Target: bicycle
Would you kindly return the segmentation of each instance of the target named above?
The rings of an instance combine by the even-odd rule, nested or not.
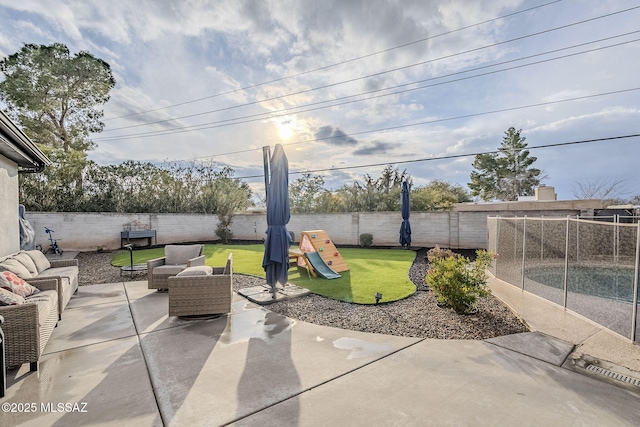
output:
[[[56,242],[60,239],[54,239],[53,236],[54,230],[52,230],[47,227],[45,227],[45,232],[49,235],[50,245],[50,246],[46,251],[42,249],[42,247],[40,244],[40,250],[45,254],[52,252],[59,255],[62,255],[63,251]]]

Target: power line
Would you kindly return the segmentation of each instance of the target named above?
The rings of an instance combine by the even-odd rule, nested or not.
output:
[[[171,129],[100,138],[96,138],[95,141],[110,141],[133,137],[145,137],[165,135],[202,130],[235,125],[276,118],[313,111],[386,97],[453,83],[522,68],[594,52],[640,41],[640,39],[635,39],[564,55],[510,67],[446,81],[387,93],[364,98],[341,102],[335,102],[356,97],[395,89],[472,72],[529,59],[604,41],[626,36],[640,32],[639,30],[626,33],[536,54],[461,71],[393,86],[340,97],[329,100],[318,101],[294,107],[290,107],[263,113],[242,116],[194,125],[178,127]],[[332,104],[313,108],[304,108],[328,103]]]
[[[580,97],[566,98],[566,99],[526,105],[517,107],[512,107],[465,115],[419,122],[382,128],[351,133],[347,136],[355,136],[378,132],[382,132],[415,126],[423,125],[474,117],[518,110],[522,109],[538,107],[574,101],[594,98],[598,97],[630,92],[640,90],[640,87],[637,87],[602,93],[587,95]],[[300,141],[282,145],[286,147],[302,144],[324,141],[341,138],[345,136],[331,136],[329,137],[317,138],[310,140]],[[249,149],[196,158],[195,160],[200,160],[205,158],[220,157],[228,155],[252,152],[261,150],[263,148]]]
[[[438,119],[417,122],[406,124],[367,130],[348,134],[349,137],[379,132],[394,130],[411,127],[469,118],[518,110],[551,105],[593,98],[631,92],[640,90],[640,87],[626,89],[582,96],[547,102],[531,104],[515,107],[511,107],[464,115]],[[342,138],[345,136],[340,136],[333,136],[295,142],[282,145],[289,146],[324,141]],[[250,152],[261,150],[261,148],[250,149],[219,154],[212,156],[208,156],[197,158],[199,159],[217,157],[234,154]]]
[[[402,164],[417,163],[431,161],[456,159],[485,154],[491,154],[500,153],[499,149],[496,150],[450,155],[424,158],[389,162],[373,163],[362,165],[326,168],[289,172],[290,175],[308,173],[325,172],[354,169],[358,169],[370,167],[389,166]],[[567,146],[616,140],[640,137],[640,133],[636,134],[632,134],[601,138],[566,142],[546,144],[535,146],[527,146],[526,149],[531,150]],[[263,178],[265,175],[252,175],[250,176],[238,177],[235,179],[242,179]]]
[[[561,2],[563,0],[555,0],[546,3],[487,20],[435,35],[427,37],[403,44],[375,52],[345,60],[332,64],[305,71],[268,81],[251,85],[228,91],[192,100],[144,111],[105,119],[107,121],[130,117],[193,103],[222,96],[278,82],[331,68],[349,63],[416,44],[461,31],[492,22],[503,19]]]
[[[545,30],[510,39],[452,54],[391,69],[355,78],[345,80],[287,94],[216,109],[173,118],[154,121],[104,130],[103,132],[107,132],[165,123],[182,119],[196,117],[213,113],[236,109],[271,101],[277,100],[292,96],[299,95],[345,84],[380,76],[386,74],[411,68],[474,52],[495,47],[514,42],[564,29],[627,12],[640,8],[640,6],[634,7],[587,19]]]

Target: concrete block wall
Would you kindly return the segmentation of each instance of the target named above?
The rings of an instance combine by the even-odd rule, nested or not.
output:
[[[293,232],[295,240],[298,241],[302,231],[315,230],[325,230],[336,245],[354,245],[358,243],[358,233],[357,218],[358,214],[346,213],[331,213],[329,214],[304,214],[292,215],[289,223],[287,229]],[[354,214],[356,217],[354,225]]]
[[[120,247],[120,234],[125,224],[137,223],[156,230],[158,245],[199,241],[214,241],[218,239],[215,232],[218,221],[217,216],[201,214],[143,214],[87,213],[56,213],[28,212],[26,217],[36,231],[36,241],[48,248],[48,237],[43,230],[45,226],[55,230],[55,236],[60,239],[60,246],[66,250],[93,251],[99,249],[116,249]],[[594,205],[598,201],[573,201],[533,202],[482,204],[459,204],[450,212],[412,212],[410,218],[412,230],[412,246],[432,247],[436,246],[465,249],[488,248],[487,216],[499,216],[562,217],[578,215],[584,209]],[[372,233],[374,246],[399,246],[399,230],[402,220],[400,212],[363,212],[359,213],[302,214],[292,215],[288,227],[297,242],[302,231],[319,229],[326,230],[337,245],[358,245],[360,234]],[[230,228],[234,235],[234,239],[260,241],[264,239],[267,226],[265,214],[244,214],[235,216]]]

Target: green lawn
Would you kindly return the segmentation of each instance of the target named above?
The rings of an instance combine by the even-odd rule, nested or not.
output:
[[[415,287],[408,277],[408,272],[415,256],[413,251],[401,250],[344,248],[339,250],[351,270],[341,273],[341,279],[328,280],[310,277],[305,269],[292,267],[289,271],[289,282],[308,289],[314,293],[339,300],[364,304],[375,304],[375,294],[379,291],[383,296],[381,302],[395,301],[413,294]],[[204,251],[207,266],[223,266],[230,252],[233,253],[234,272],[238,273],[266,277],[261,265],[264,248],[263,244],[251,245],[238,245],[206,244]],[[134,263],[145,263],[147,260],[163,256],[164,248],[134,250]],[[112,265],[117,266],[129,265],[129,251],[120,251],[114,255]]]

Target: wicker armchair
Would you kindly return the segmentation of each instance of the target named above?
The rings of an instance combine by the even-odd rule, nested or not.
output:
[[[200,275],[190,275],[189,268],[179,275],[168,278],[169,316],[191,316],[229,313],[231,309],[233,274],[232,254],[229,254],[225,267],[214,267],[211,274],[203,274],[202,270],[192,269]]]
[[[168,278],[176,275],[186,268],[205,264],[205,256],[202,255],[203,249],[203,245],[200,244],[196,245],[169,245],[165,246],[165,257],[155,259],[147,261],[148,289],[168,289]]]
[[[20,305],[0,306],[0,315],[5,318],[2,327],[5,337],[5,364],[7,368],[21,365],[25,363],[30,363],[30,371],[38,371],[38,363],[46,345],[58,321],[58,284],[56,278],[46,279],[32,285],[43,291],[55,291],[46,296],[39,297],[40,293],[33,296],[34,300]],[[38,304],[46,304],[45,298],[51,298],[49,313],[41,319],[40,316],[47,311],[40,311]]]

